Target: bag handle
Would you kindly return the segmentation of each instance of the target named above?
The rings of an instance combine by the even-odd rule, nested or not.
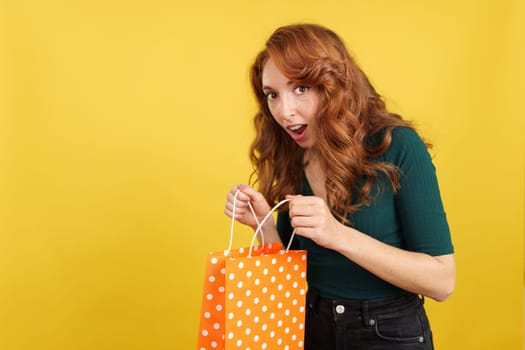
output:
[[[235,214],[237,201],[237,197],[240,191],[241,190],[237,190],[234,195],[231,226],[230,229],[230,237],[228,247],[225,253],[226,257],[228,255],[232,248],[233,241],[233,237],[235,218]],[[259,221],[251,204],[248,200],[248,205],[258,227],[258,229],[260,225]],[[262,230],[260,230],[261,242],[263,246],[264,244],[264,236]]]
[[[291,200],[289,199],[284,199],[272,208],[263,219],[259,225],[258,226],[253,236],[250,244],[250,248],[249,252],[248,257],[251,257],[253,245],[256,237],[259,232],[262,232],[262,227],[275,210],[279,208],[280,206],[289,201]],[[285,253],[289,253],[288,252],[291,246],[292,241],[295,235],[295,230],[293,230],[292,234],[288,243]]]

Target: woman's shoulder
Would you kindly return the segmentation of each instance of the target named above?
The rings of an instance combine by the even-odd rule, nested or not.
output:
[[[403,126],[399,126],[392,130],[392,138],[390,146],[385,153],[385,157],[387,161],[393,161],[397,164],[401,160],[414,157],[418,158],[421,156],[428,157],[428,149],[423,139],[415,129]]]

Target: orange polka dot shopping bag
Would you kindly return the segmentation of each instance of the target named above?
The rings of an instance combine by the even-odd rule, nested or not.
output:
[[[255,239],[264,223],[277,208],[288,200],[284,200],[274,207],[260,223],[248,248],[231,249],[233,230],[233,218],[230,236],[230,246],[226,251],[208,253],[207,259],[198,337],[197,350],[232,350],[236,349],[243,350],[296,350],[304,348],[305,299],[306,291],[306,250],[289,250],[290,243],[285,251],[280,243],[254,245]]]

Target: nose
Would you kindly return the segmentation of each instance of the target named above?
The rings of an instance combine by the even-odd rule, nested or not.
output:
[[[294,116],[296,113],[296,102],[294,96],[291,94],[284,94],[281,101],[281,114],[284,118],[288,118]]]

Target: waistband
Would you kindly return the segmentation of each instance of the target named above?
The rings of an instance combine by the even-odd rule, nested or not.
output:
[[[307,291],[306,303],[309,308],[316,310],[328,308],[339,314],[357,313],[362,314],[364,313],[369,314],[396,312],[420,303],[424,303],[424,298],[416,294],[406,292],[400,295],[385,298],[365,300],[345,299],[334,299],[324,298],[315,291],[310,289]]]

